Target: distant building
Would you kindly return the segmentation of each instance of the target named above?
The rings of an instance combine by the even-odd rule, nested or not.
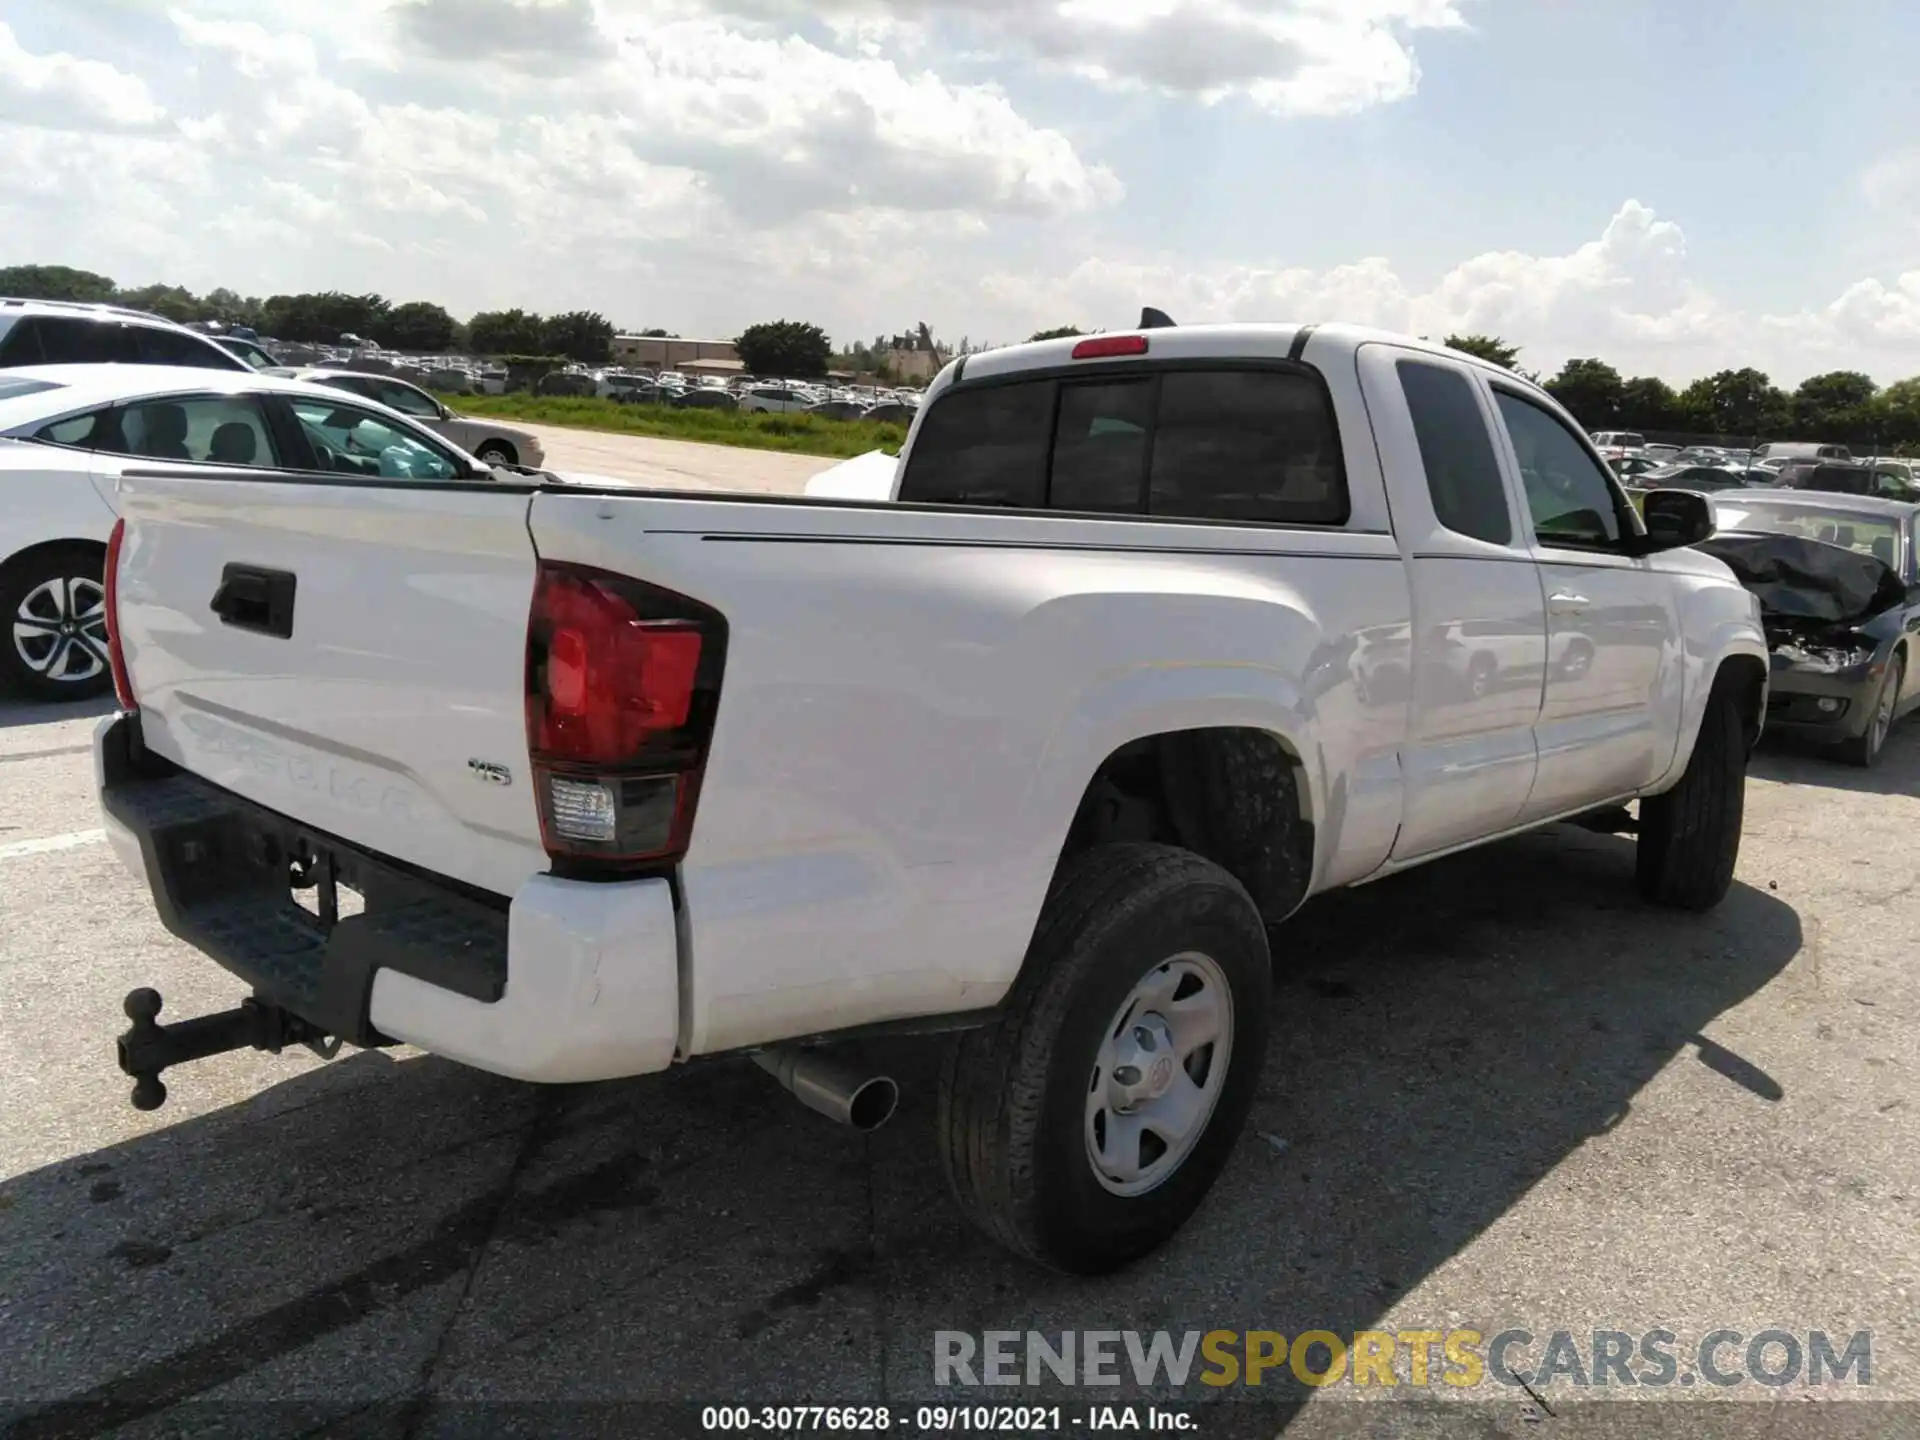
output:
[[[876,352],[875,361],[899,380],[913,382],[927,382],[936,376],[946,363],[945,357],[937,350],[895,348]]]
[[[616,363],[654,370],[684,369],[694,362],[727,362],[737,370],[741,360],[733,342],[726,340],[703,340],[618,334],[613,341],[613,357]]]
[[[884,368],[899,380],[924,383],[931,380],[944,367],[947,357],[934,340],[929,327],[922,321],[912,333],[893,336],[890,340],[876,344],[872,353],[876,365]]]

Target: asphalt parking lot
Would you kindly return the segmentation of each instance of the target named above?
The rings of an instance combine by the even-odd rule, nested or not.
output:
[[[1920,722],[1897,730],[1882,768],[1869,774],[1766,746],[1756,764],[1737,888],[1715,914],[1675,918],[1635,900],[1630,841],[1560,828],[1317,902],[1273,935],[1280,976],[1274,1044],[1252,1123],[1215,1195],[1173,1246],[1126,1274],[1092,1283],[1034,1273],[964,1228],[948,1205],[931,1146],[933,1049],[922,1041],[875,1047],[906,1093],[898,1119],[864,1138],[803,1111],[747,1063],[716,1062],[645,1080],[543,1091],[407,1052],[228,1056],[170,1073],[171,1102],[153,1115],[133,1111],[111,1054],[125,992],[151,983],[174,1020],[236,1003],[238,985],[170,937],[98,835],[87,743],[101,706],[0,706],[0,1279],[0,1394],[26,1434],[164,1434],[171,1408],[188,1402],[305,1401],[277,1425],[431,1434],[399,1401],[954,1401],[931,1377],[934,1332],[1003,1330],[1571,1330],[1873,1331],[1870,1398],[1920,1402],[1920,977]],[[1445,1396],[1382,1409],[1337,1386],[1290,1420],[1288,1434],[1431,1434]],[[1572,1392],[1488,1388],[1474,1434],[1573,1434]],[[1762,1433],[1806,1391],[1749,1385],[1722,1392]],[[1914,1434],[1919,1407],[1877,1411],[1852,1434]],[[1189,1390],[1227,1413],[1250,1392]],[[259,1433],[263,1413],[239,1408],[234,1433]],[[79,1414],[43,1408],[76,1397],[108,1407]]]

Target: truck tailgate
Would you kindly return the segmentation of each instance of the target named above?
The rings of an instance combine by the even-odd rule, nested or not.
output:
[[[524,651],[535,564],[524,488],[334,484],[142,471],[123,478],[119,505],[127,526],[119,570],[119,632],[150,750],[250,800],[371,851],[507,896],[546,865],[532,790],[526,779]]]

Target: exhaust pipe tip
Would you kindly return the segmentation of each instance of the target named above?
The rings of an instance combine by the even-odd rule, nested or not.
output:
[[[754,1052],[752,1059],[804,1105],[831,1120],[864,1133],[876,1130],[894,1115],[899,1099],[898,1085],[890,1076],[862,1074],[813,1052],[792,1047],[778,1046]]]
[[[870,1132],[877,1129],[891,1119],[897,1107],[899,1095],[897,1083],[889,1076],[875,1076],[859,1086],[849,1098],[846,1122],[857,1131]]]

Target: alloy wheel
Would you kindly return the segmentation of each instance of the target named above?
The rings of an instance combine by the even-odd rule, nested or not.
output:
[[[55,576],[34,587],[21,600],[12,619],[12,638],[16,654],[29,672],[50,682],[79,686],[95,680],[108,668],[105,596],[101,582],[86,576]]]

